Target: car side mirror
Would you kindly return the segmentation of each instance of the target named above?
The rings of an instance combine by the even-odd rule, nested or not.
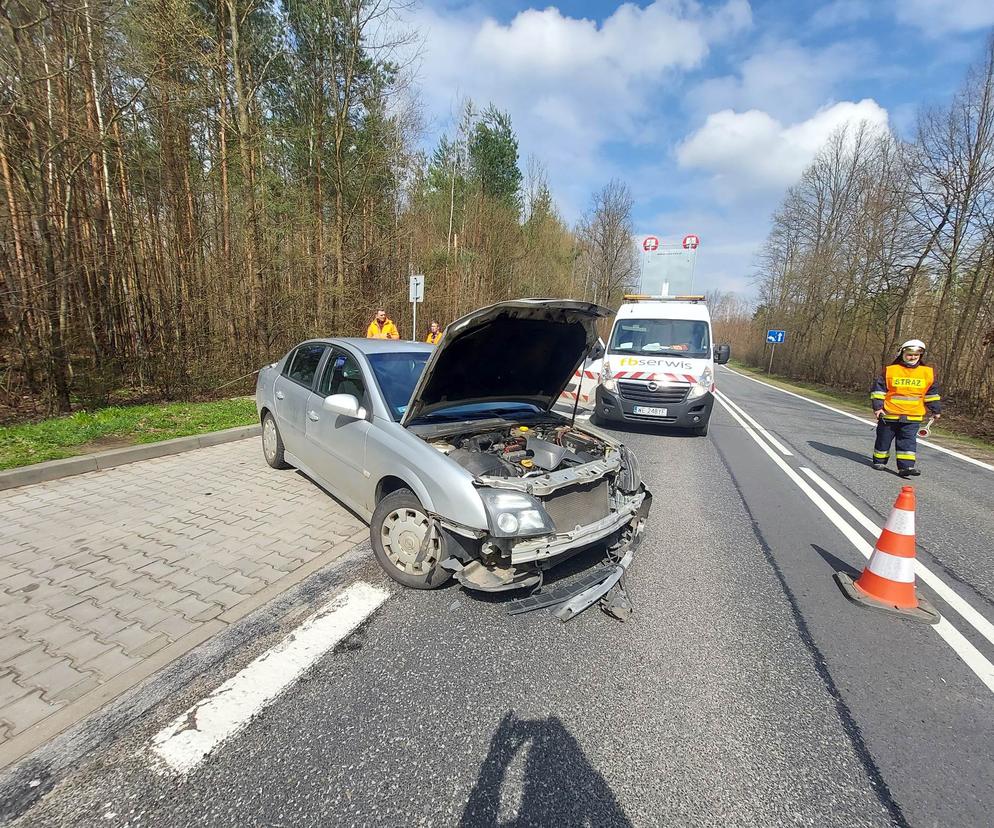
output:
[[[730,358],[730,344],[722,344],[714,347],[714,362],[717,364],[726,364]]]
[[[366,410],[359,403],[358,399],[354,396],[350,394],[334,394],[324,398],[323,405],[324,410],[355,419],[365,419],[366,415]]]

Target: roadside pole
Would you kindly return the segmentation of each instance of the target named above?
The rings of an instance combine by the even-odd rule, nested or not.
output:
[[[767,374],[772,374],[772,368],[775,352],[776,344],[786,341],[786,331],[781,329],[771,329],[767,331],[766,342],[771,345],[771,350]]]
[[[418,303],[422,302],[424,297],[424,290],[425,276],[422,274],[415,274],[412,272],[409,278],[409,297],[412,304],[412,332],[411,341],[418,341],[417,324],[417,309]]]

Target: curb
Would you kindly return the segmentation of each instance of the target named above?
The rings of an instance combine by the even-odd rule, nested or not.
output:
[[[258,436],[262,433],[260,424],[236,427],[206,434],[175,438],[163,441],[118,449],[113,449],[82,456],[44,462],[10,470],[0,471],[0,491],[100,470],[154,458],[170,455]]]

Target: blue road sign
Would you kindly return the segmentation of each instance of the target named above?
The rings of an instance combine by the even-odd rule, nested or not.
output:
[[[768,343],[781,343],[785,341],[786,335],[786,330],[768,330],[766,339]]]

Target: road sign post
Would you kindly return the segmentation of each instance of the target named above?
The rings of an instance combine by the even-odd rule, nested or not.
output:
[[[767,331],[766,341],[771,344],[771,353],[768,368],[768,374],[771,374],[776,344],[784,342],[786,337],[786,330],[771,329]]]
[[[411,273],[409,283],[409,297],[412,304],[412,341],[417,341],[418,336],[416,320],[417,318],[417,304],[423,302],[424,296],[425,275],[421,274],[415,274]]]

